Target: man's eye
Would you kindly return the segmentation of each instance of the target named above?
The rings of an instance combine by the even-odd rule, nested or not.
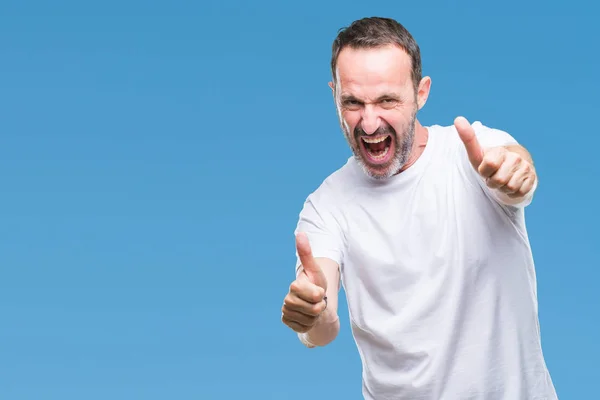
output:
[[[359,101],[355,100],[345,100],[343,103],[344,107],[349,108],[356,109],[356,108],[360,107],[361,103]]]
[[[393,99],[383,99],[381,102],[382,106],[387,108],[394,107],[395,107],[398,102],[397,100]]]

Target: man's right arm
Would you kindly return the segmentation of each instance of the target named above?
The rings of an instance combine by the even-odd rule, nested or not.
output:
[[[309,347],[325,346],[336,338],[340,328],[338,316],[338,294],[340,287],[340,268],[344,251],[343,235],[337,220],[332,212],[337,206],[331,195],[328,185],[324,184],[322,188],[308,197],[301,212],[296,231],[296,280],[290,285],[290,289],[284,301],[282,321],[297,333],[302,343]]]
[[[296,279],[291,283],[288,293],[285,297],[282,309],[282,322],[299,334],[299,339],[308,347],[324,346],[334,340],[339,331],[339,321],[337,313],[338,304],[339,272],[338,263],[326,257],[314,258],[307,235],[301,231],[296,237],[296,245],[299,262]]]

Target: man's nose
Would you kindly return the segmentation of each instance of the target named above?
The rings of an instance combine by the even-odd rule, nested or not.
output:
[[[362,117],[361,126],[366,134],[370,135],[377,131],[380,125],[381,121],[373,106],[367,105],[364,109]]]

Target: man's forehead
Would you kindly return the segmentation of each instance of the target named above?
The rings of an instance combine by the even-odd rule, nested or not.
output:
[[[381,47],[364,49],[344,48],[340,53],[337,62],[336,74],[337,76],[337,85],[344,87],[355,87],[396,86],[404,86],[411,81],[411,60],[407,53],[398,46],[390,45]]]

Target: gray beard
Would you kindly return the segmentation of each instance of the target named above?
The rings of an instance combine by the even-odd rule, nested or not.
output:
[[[395,152],[391,160],[386,166],[380,167],[374,170],[364,158],[360,151],[359,144],[360,136],[355,133],[354,145],[349,134],[342,122],[342,130],[347,141],[353,153],[355,159],[365,174],[374,179],[387,179],[399,173],[401,169],[408,161],[413,147],[414,141],[416,121],[416,109],[412,116],[408,128],[404,131],[402,135],[398,135],[394,130],[393,135],[393,139],[395,142]]]

